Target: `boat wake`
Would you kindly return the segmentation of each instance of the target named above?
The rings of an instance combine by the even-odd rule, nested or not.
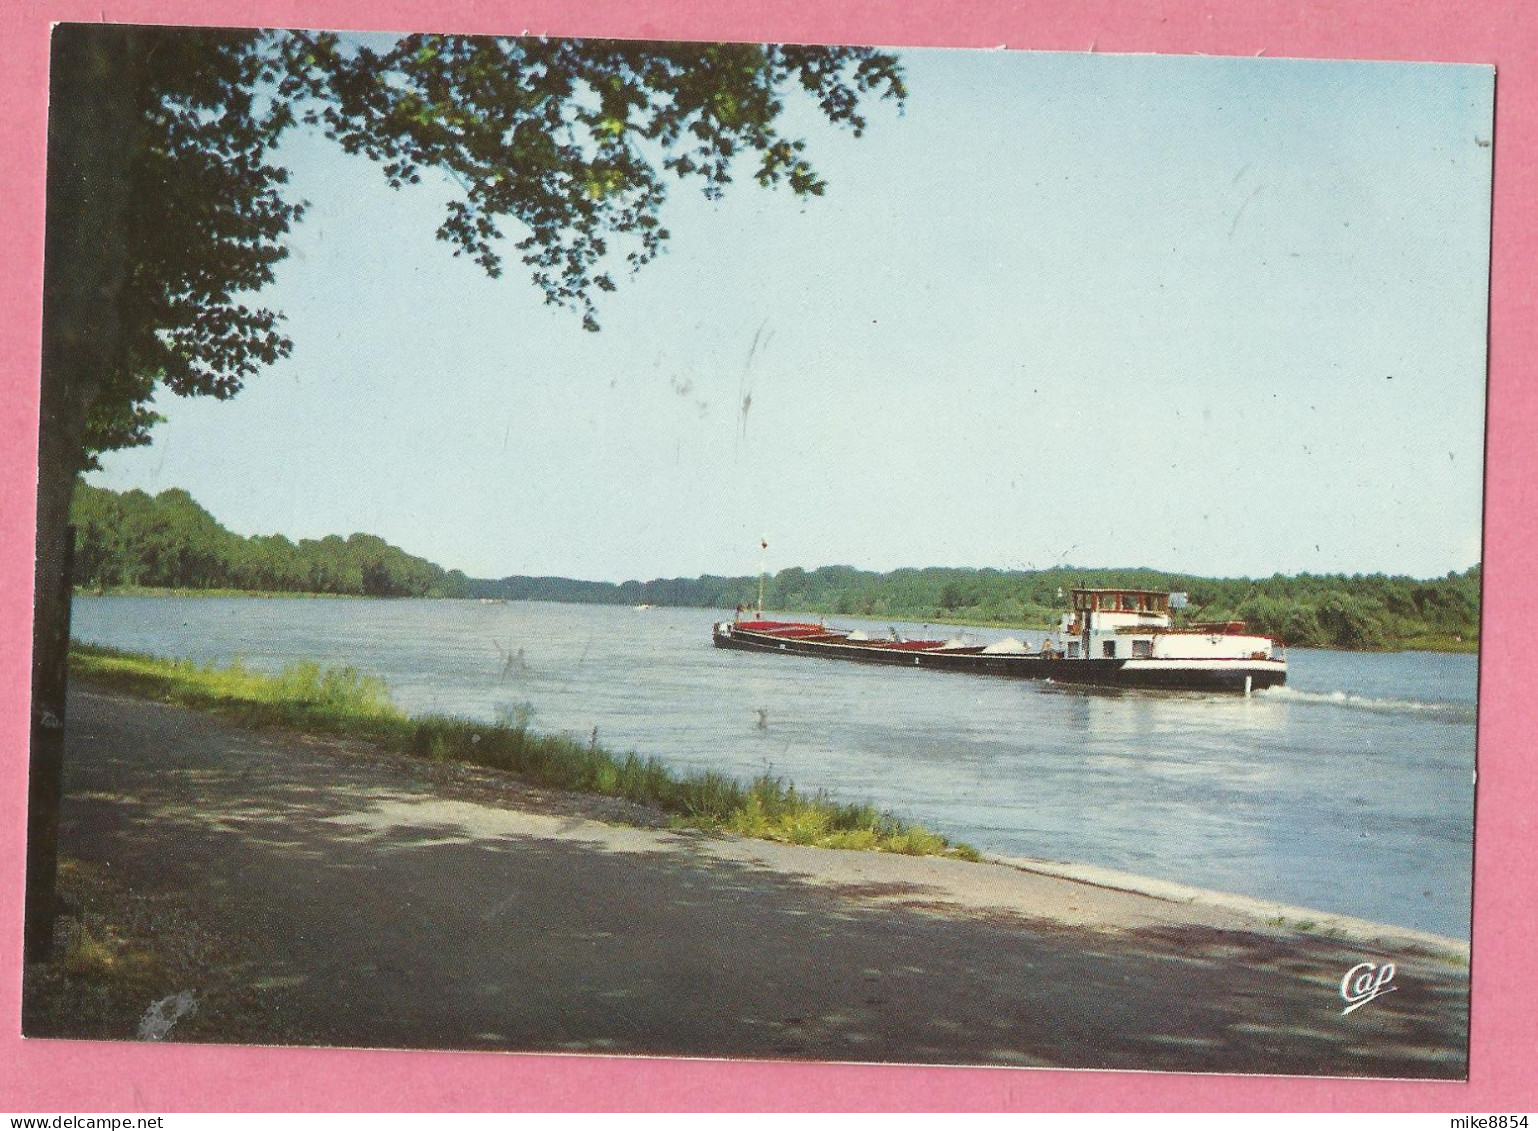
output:
[[[1326,692],[1303,690],[1288,686],[1278,686],[1255,693],[1268,701],[1331,706],[1387,714],[1415,714],[1458,723],[1473,723],[1476,717],[1476,707],[1472,704],[1451,702],[1372,697],[1340,691]]]

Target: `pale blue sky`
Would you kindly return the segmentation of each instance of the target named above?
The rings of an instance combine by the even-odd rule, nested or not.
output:
[[[92,481],[115,489],[185,487],[232,530],[306,537],[365,530],[470,575],[553,574],[606,580],[757,571],[759,535],[770,539],[770,565],[1150,566],[1215,575],[1326,571],[1438,574],[1479,560],[1490,172],[1492,71],[1476,66],[905,50],[910,96],[904,115],[878,105],[861,140],[794,113],[830,191],[811,203],[740,181],[718,205],[678,190],[669,205],[670,253],[600,301],[601,334],[584,333],[574,315],[547,307],[517,269],[494,281],[433,238],[447,187],[392,193],[372,165],[313,135],[295,134],[281,154],[311,212],[290,236],[291,256],[263,300],[286,313],[296,350],[230,402],[161,398],[167,418],[151,448],[110,456]]]

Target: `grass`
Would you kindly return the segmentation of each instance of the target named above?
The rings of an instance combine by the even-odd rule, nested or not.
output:
[[[1480,640],[1478,635],[1468,635],[1441,633],[1424,633],[1407,637],[1394,643],[1389,650],[1402,651],[1428,651],[1458,653],[1478,653],[1480,649]]]
[[[217,712],[247,727],[276,727],[359,738],[418,758],[471,763],[512,773],[535,784],[628,799],[670,813],[675,825],[811,846],[981,859],[975,849],[901,820],[870,805],[838,802],[821,792],[806,794],[782,779],[765,773],[747,784],[715,772],[680,773],[654,758],[610,752],[598,743],[596,733],[587,741],[530,730],[528,708],[510,710],[496,724],[438,715],[408,716],[395,707],[382,680],[345,668],[324,668],[310,661],[290,665],[277,677],[254,672],[238,663],[221,668],[76,643],[71,650],[71,673],[93,683],[139,696]]]
[[[73,591],[76,597],[102,596],[201,597],[229,597],[319,599],[358,595],[300,591],[258,590],[234,588],[203,588],[126,585],[106,586],[99,589],[93,585],[75,585]]]
[[[124,972],[150,967],[153,961],[147,954],[131,951],[115,934],[105,930],[98,936],[89,925],[77,922],[69,932],[68,941],[60,961],[64,971],[74,977],[97,981],[104,981],[119,976]]]
[[[56,921],[53,952],[47,961],[28,963],[23,970],[22,1031],[28,1037],[125,1040],[135,1038],[147,1010],[156,1002],[188,989],[194,990],[198,1010],[178,1020],[173,1034],[176,1040],[218,1040],[230,1043],[296,1043],[314,1036],[296,1031],[286,1019],[280,995],[265,993],[251,982],[256,953],[248,940],[221,937],[205,925],[213,916],[196,914],[184,895],[133,891],[110,876],[111,870],[65,857],[58,862],[58,890],[65,906]]]

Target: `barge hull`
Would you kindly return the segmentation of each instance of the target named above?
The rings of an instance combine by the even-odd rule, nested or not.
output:
[[[1285,664],[1273,661],[1234,661],[1191,663],[1176,660],[1072,659],[977,651],[913,650],[786,638],[740,629],[722,630],[719,626],[712,636],[716,647],[755,652],[810,656],[856,662],[921,668],[1070,684],[1163,690],[1215,691],[1240,693],[1285,684]]]

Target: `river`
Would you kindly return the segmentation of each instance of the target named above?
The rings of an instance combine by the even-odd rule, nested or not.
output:
[[[1413,652],[1376,654],[1290,649],[1289,685],[1250,697],[1077,689],[957,674],[718,650],[710,644],[712,610],[431,600],[79,597],[74,606],[74,636],[82,641],[220,664],[236,659],[271,672],[299,658],[352,667],[383,677],[401,708],[491,720],[527,710],[536,728],[598,738],[611,749],[654,755],[679,768],[709,768],[745,778],[767,771],[843,800],[869,801],[989,852],[1086,863],[1459,937],[1469,938],[1477,656]],[[845,617],[835,623],[885,630],[891,622]],[[1003,631],[969,630],[973,639],[1001,639]]]

